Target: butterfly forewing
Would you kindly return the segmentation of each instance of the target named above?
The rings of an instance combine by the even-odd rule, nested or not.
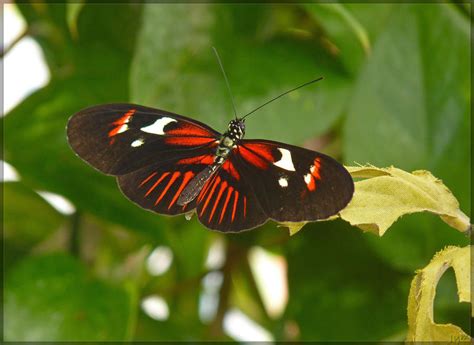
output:
[[[111,104],[95,106],[85,109],[74,115],[69,121],[67,129],[68,139],[71,146],[78,155],[94,167],[105,173],[113,175],[123,175],[159,161],[167,162],[195,155],[192,151],[216,146],[219,133],[206,125],[179,115],[160,110],[132,104]]]

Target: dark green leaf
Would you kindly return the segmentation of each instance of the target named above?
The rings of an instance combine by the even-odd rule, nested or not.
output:
[[[348,162],[368,163],[381,166],[393,165],[407,170],[428,169],[452,190],[461,203],[461,209],[469,215],[470,202],[468,194],[470,184],[469,133],[469,77],[466,71],[469,65],[469,50],[468,21],[447,4],[434,6],[402,5],[393,9],[382,32],[377,36],[372,54],[358,80],[345,126],[344,151]],[[447,243],[465,243],[463,235],[437,229],[445,225],[426,216],[414,216],[395,225],[383,239],[369,239],[375,250],[396,267],[410,271],[416,269]],[[443,40],[438,40],[442,33]]]
[[[5,286],[5,340],[10,341],[108,341],[113,340],[118,341],[127,339],[128,326],[131,313],[130,297],[123,289],[105,284],[88,276],[81,264],[69,256],[58,254],[41,257],[32,257],[19,264],[6,279]]]
[[[20,182],[7,182],[2,185],[4,201],[3,215],[4,253],[4,260],[5,269],[9,268],[13,262],[29,252],[36,244],[45,239],[60,227],[65,222],[65,217],[59,213],[39,195]]]
[[[299,90],[281,99],[249,118],[248,137],[262,137],[298,143],[327,131],[341,115],[347,96],[349,82],[345,77],[343,71],[314,41],[290,39],[280,35],[262,40],[258,38],[260,19],[271,10],[265,5],[228,5],[216,4],[174,5],[155,4],[147,6],[132,71],[132,99],[137,102],[176,112],[203,120],[220,130],[224,130],[232,115],[228,94],[211,48],[214,44],[220,53],[234,94],[239,114],[244,114],[280,93],[299,84],[319,76],[325,76],[325,80],[316,85]],[[180,25],[174,25],[175,18],[180,18]],[[192,10],[193,17],[186,16]],[[287,126],[289,120],[293,125]]]
[[[466,70],[469,60],[468,23],[448,6],[428,6],[405,5],[397,7],[390,17],[387,25],[375,43],[373,53],[358,80],[345,129],[345,148],[347,161],[367,162],[381,166],[390,164],[409,170],[428,165],[428,161],[437,162],[455,137],[465,116],[467,116],[469,79]],[[423,25],[426,20],[436,21],[437,25],[435,30]],[[450,61],[441,68],[439,68],[441,61]],[[441,32],[445,38],[440,42],[438,38]],[[435,60],[432,54],[435,49],[438,53]],[[372,128],[369,134],[366,128]]]
[[[49,85],[33,94],[9,113],[4,120],[5,132],[5,158],[18,169],[26,184],[34,188],[55,192],[67,197],[81,210],[87,210],[100,217],[137,230],[160,236],[160,218],[135,206],[120,193],[113,178],[102,176],[76,157],[67,144],[65,127],[70,116],[83,108],[94,104],[128,100],[128,72],[137,25],[140,7],[136,5],[113,5],[113,12],[111,5],[84,5],[78,19],[79,40],[70,47],[75,50],[74,67],[69,77],[54,78]],[[99,35],[93,23],[100,22],[101,30]],[[129,25],[118,25],[116,20],[129,23]],[[47,39],[55,40],[48,35]]]
[[[308,224],[306,229],[294,237],[297,241],[292,240],[288,246],[288,260],[290,301],[285,318],[297,321],[301,333],[299,340],[312,341],[345,341],[357,339],[359,341],[374,341],[383,339],[404,330],[406,326],[406,302],[411,275],[402,275],[380,261],[371,251],[365,242],[362,233],[338,221]]]
[[[358,72],[360,65],[364,62],[366,57],[371,52],[371,44],[368,33],[364,27],[347,7],[345,4],[332,3],[317,3],[313,4],[309,4],[305,6],[309,13],[316,18],[333,42],[335,50],[334,54],[342,60],[347,69],[353,73]]]

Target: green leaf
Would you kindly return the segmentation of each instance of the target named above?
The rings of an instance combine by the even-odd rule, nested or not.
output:
[[[434,300],[438,283],[445,271],[450,267],[454,268],[458,290],[459,302],[471,302],[470,271],[470,259],[471,245],[463,248],[450,246],[435,255],[429,264],[423,269],[418,271],[411,285],[408,301],[408,321],[409,329],[406,341],[414,342],[425,341],[440,341],[453,342],[468,341],[472,338],[465,333],[458,326],[450,324],[436,324],[433,312]]]
[[[419,267],[431,257],[433,252],[441,249],[448,243],[463,245],[468,244],[468,238],[459,232],[454,232],[443,224],[439,219],[428,213],[422,214],[413,214],[408,217],[404,217],[393,223],[404,212],[418,212],[430,210],[439,214],[444,212],[454,215],[455,219],[463,223],[466,229],[469,225],[469,221],[459,209],[459,205],[457,201],[441,182],[429,175],[413,176],[396,168],[380,169],[373,167],[357,167],[352,173],[356,176],[362,177],[369,174],[376,177],[364,181],[356,182],[356,192],[353,203],[349,204],[346,210],[341,211],[341,215],[351,217],[355,216],[351,221],[362,224],[361,228],[377,229],[376,233],[380,235],[384,233],[382,238],[369,236],[367,240],[371,247],[382,258],[396,268],[408,272],[412,271]],[[366,208],[361,206],[371,198],[370,206]],[[386,187],[394,192],[385,196]],[[386,227],[390,224],[392,231],[385,233]],[[397,176],[392,176],[390,171],[395,171]],[[362,212],[354,214],[357,208]],[[377,191],[373,189],[383,187]],[[380,227],[383,222],[386,226]],[[400,204],[401,200],[406,203]]]
[[[113,178],[101,175],[74,155],[67,143],[65,127],[70,116],[81,109],[94,104],[128,100],[128,74],[139,17],[140,6],[132,5],[97,5],[85,4],[80,11],[77,24],[79,37],[77,42],[64,42],[60,47],[47,43],[56,37],[42,36],[40,43],[58,50],[63,49],[71,49],[75,51],[74,58],[69,61],[68,74],[55,74],[49,85],[31,95],[15,108],[3,119],[5,131],[5,157],[20,173],[25,184],[32,188],[50,191],[63,195],[72,201],[79,210],[86,210],[101,218],[133,229],[160,237],[160,229],[163,223],[160,218],[134,205],[120,193]],[[38,18],[32,17],[31,22],[41,21],[44,16],[49,17],[48,10],[65,15],[65,11],[58,11],[58,7],[48,5],[43,9],[47,12]],[[99,33],[95,27],[98,21],[102,27]],[[117,21],[127,23],[127,25],[117,25]]]
[[[340,212],[341,218],[364,230],[373,232],[380,236],[401,216],[417,212],[428,211],[439,215],[449,225],[462,232],[468,231],[471,227],[469,218],[459,209],[459,203],[446,186],[427,171],[415,171],[410,174],[402,170],[393,167],[384,169],[373,167],[347,167],[353,177],[369,178],[355,183],[355,192],[353,198],[347,207]]]
[[[371,43],[367,32],[362,23],[361,24],[345,4],[333,3],[313,3],[305,6],[309,13],[317,19],[326,31],[329,37],[334,42],[336,49],[335,55],[341,59],[349,71],[356,73],[368,54],[370,54],[371,48]]]
[[[244,114],[278,94],[317,76],[324,76],[325,80],[317,85],[299,90],[260,111],[251,118],[252,125],[248,127],[248,137],[262,137],[298,143],[326,132],[342,114],[349,89],[349,81],[342,70],[314,41],[298,40],[276,35],[261,40],[260,23],[269,17],[272,9],[268,5],[178,4],[150,4],[146,8],[133,66],[131,80],[133,101],[182,114],[205,121],[220,131],[225,129],[232,116],[229,98],[220,70],[211,49],[213,45],[218,49],[227,72],[239,114]],[[180,18],[180,26],[175,25],[175,18]],[[286,125],[291,116],[292,126]],[[192,10],[192,18],[187,15]]]
[[[34,246],[46,238],[59,228],[65,221],[65,217],[56,211],[52,206],[36,193],[21,182],[8,182],[2,184],[4,201],[3,218],[4,263],[4,268],[7,273],[11,265],[23,256],[30,252]]]
[[[283,227],[287,227],[289,231],[290,236],[292,236],[299,232],[307,223],[308,222],[283,222],[278,224]]]
[[[406,326],[406,311],[404,303],[399,302],[405,300],[408,293],[409,275],[399,273],[376,256],[364,240],[364,235],[356,231],[347,224],[338,220],[333,222],[312,223],[307,225],[307,228],[285,244],[286,255],[288,263],[289,304],[283,320],[291,320],[296,323],[299,335],[295,340],[304,341],[377,341],[403,331]]]
[[[373,3],[348,3],[350,2],[342,4],[349,13],[359,25],[363,27],[368,37],[371,49],[378,36],[384,28],[388,21],[387,20],[393,11],[396,11],[397,4],[391,3],[378,3],[375,7]]]
[[[82,9],[85,4],[84,2],[79,2],[75,3],[67,3],[66,14],[68,27],[72,37],[77,39],[78,35],[77,20],[80,13]]]
[[[344,124],[343,149],[345,161],[348,165],[369,163],[379,166],[394,166],[409,171],[420,169],[428,170],[443,181],[457,198],[468,217],[471,206],[471,155],[469,82],[469,21],[448,4],[417,5],[413,4],[387,4],[388,9],[382,13],[376,12],[386,5],[374,5],[346,4],[368,31],[374,50],[359,75],[350,104],[347,120]],[[442,228],[441,222],[430,215],[419,214],[404,218],[394,224],[392,230],[380,239],[371,236],[367,239],[377,254],[396,268],[411,271],[420,266],[447,243],[464,245],[469,241],[460,234]]]
[[[379,165],[391,164],[407,170],[422,167],[430,168],[445,157],[442,156],[460,131],[464,116],[468,116],[469,80],[466,70],[469,65],[469,23],[448,5],[440,4],[426,6],[406,4],[398,6],[390,15],[384,28],[374,44],[373,52],[357,81],[345,127],[344,147],[346,154],[346,161]],[[467,168],[465,160],[454,163]],[[442,42],[438,40],[441,32],[444,38]],[[435,28],[427,22],[437,22]],[[371,129],[369,134],[368,125]]]
[[[20,2],[16,4],[26,22],[29,35],[36,40],[41,47],[44,57],[52,75],[64,76],[70,73],[76,55],[72,47],[72,39],[69,31],[66,17],[67,9],[67,5],[58,3],[35,3],[33,4]]]
[[[4,240],[15,246],[18,245],[25,248],[28,248],[42,240],[58,228],[64,221],[64,216],[59,213],[47,202],[43,198],[20,182],[8,182],[3,184],[3,194],[5,202],[3,211],[4,221]]]
[[[40,257],[31,257],[15,267],[5,281],[5,340],[11,341],[124,341],[131,311],[130,298],[123,289],[111,286],[90,277],[80,263],[71,257],[63,254],[57,254]]]

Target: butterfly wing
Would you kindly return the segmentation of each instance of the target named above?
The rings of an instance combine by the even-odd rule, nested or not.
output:
[[[220,134],[205,124],[170,112],[132,104],[106,104],[92,107],[82,110],[71,117],[68,123],[67,132],[69,144],[80,157],[97,169],[107,174],[114,175],[123,175],[134,171],[157,162],[171,162],[177,160],[196,156],[202,154],[202,149],[212,151],[216,146]]]
[[[263,210],[255,193],[253,187],[253,180],[250,178],[244,178],[239,165],[235,154],[231,154],[219,169],[203,187],[201,191],[195,200],[196,204],[196,212],[199,219],[202,224],[209,228],[223,232],[238,232],[251,229],[263,224],[269,219]]]
[[[193,178],[213,162],[213,152],[204,152],[203,154],[189,158],[185,158],[168,162],[158,162],[135,171],[118,177],[118,182],[121,190],[128,198],[143,208],[162,214],[173,215],[185,213],[193,210],[196,206],[196,199],[184,205],[179,205],[177,201],[184,189],[190,182]]]
[[[287,144],[265,140],[243,140],[235,150],[241,176],[250,183],[261,207],[268,217],[279,222],[288,222],[311,221],[327,218],[336,214],[348,204],[352,197],[354,190],[354,183],[348,171],[334,159],[321,153]]]
[[[145,208],[161,214],[173,215],[188,212],[196,206],[194,201],[182,206],[176,204],[177,198],[191,179],[208,165],[213,164],[219,133],[202,123],[173,113],[131,104],[109,104],[87,108],[72,116],[68,123],[67,132],[70,145],[81,158],[97,169],[107,174],[118,176],[118,183],[123,193],[134,202]]]

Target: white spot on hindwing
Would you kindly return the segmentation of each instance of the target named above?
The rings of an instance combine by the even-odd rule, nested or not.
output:
[[[136,140],[131,143],[131,146],[134,147],[138,147],[144,144],[144,139],[142,138],[140,138]]]
[[[165,126],[172,122],[178,122],[174,118],[164,117],[157,120],[152,124],[148,126],[144,127],[141,128],[141,131],[153,134],[163,135],[165,134],[164,129]]]
[[[305,175],[304,176],[304,180],[308,186],[310,184],[312,179],[312,175],[309,173]]]
[[[288,182],[287,178],[283,177],[279,177],[281,178],[278,180],[279,185],[284,188],[288,186]]]
[[[286,170],[291,171],[295,171],[295,168],[292,159],[290,151],[286,149],[280,148],[278,148],[282,155],[281,159],[278,161],[273,163],[274,165]]]

